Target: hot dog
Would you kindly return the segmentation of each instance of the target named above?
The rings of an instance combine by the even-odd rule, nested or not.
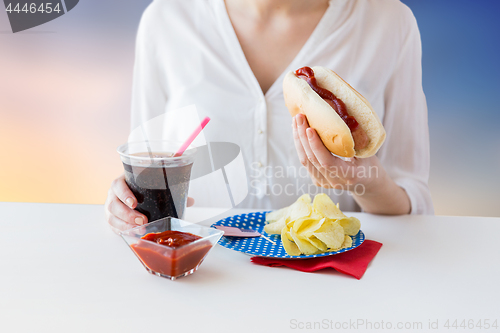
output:
[[[294,72],[289,72],[285,77],[283,84],[285,103],[292,117],[301,112],[306,116],[310,127],[315,129],[327,149],[336,155],[344,157],[353,157],[366,158],[374,155],[385,140],[385,131],[378,117],[367,100],[334,72],[326,68],[317,66],[312,68],[306,67],[301,68]]]

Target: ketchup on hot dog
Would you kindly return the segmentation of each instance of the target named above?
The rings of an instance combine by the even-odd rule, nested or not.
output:
[[[359,124],[354,117],[349,115],[346,109],[346,107],[343,101],[335,96],[331,91],[318,86],[313,70],[309,67],[303,67],[295,71],[297,77],[304,79],[314,91],[330,105],[344,121],[351,131],[355,145],[355,149],[364,149],[368,144],[369,140],[364,130],[359,125]]]

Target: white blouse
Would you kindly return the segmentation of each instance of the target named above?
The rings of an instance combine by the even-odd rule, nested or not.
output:
[[[223,0],[156,0],[145,10],[138,30],[132,106],[132,130],[146,121],[190,105],[195,105],[200,119],[208,115],[212,119],[204,131],[204,139],[209,142],[231,142],[237,144],[241,149],[249,194],[238,207],[272,209],[290,205],[300,194],[325,192],[346,211],[360,211],[350,193],[315,187],[300,162],[294,147],[290,116],[283,99],[282,82],[286,72],[305,66],[324,66],[334,70],[369,101],[381,120],[387,133],[386,141],[377,155],[390,177],[406,191],[411,201],[411,214],[433,214],[433,206],[428,185],[430,158],[426,100],[422,89],[421,46],[419,31],[412,11],[398,0],[331,0],[328,9],[310,37],[292,62],[264,95],[247,62],[229,18]],[[190,192],[199,206],[218,206],[218,192],[208,186],[193,186]]]

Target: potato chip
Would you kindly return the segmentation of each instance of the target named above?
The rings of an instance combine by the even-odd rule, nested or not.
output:
[[[344,230],[338,223],[332,220],[326,220],[319,229],[314,232],[313,235],[323,242],[328,248],[333,249],[340,249],[345,239]]]
[[[355,236],[359,231],[361,226],[360,222],[357,218],[353,217],[344,217],[346,218],[338,219],[337,222],[344,228],[344,232],[346,235]]]
[[[314,236],[312,236],[308,238],[304,238],[307,240],[321,252],[326,252],[328,249],[326,245],[316,237]]]
[[[283,217],[287,216],[289,206],[275,211],[273,211],[266,214],[266,223],[273,223],[278,221]]]
[[[352,246],[352,236],[356,235],[360,228],[360,223],[358,219],[353,217],[346,217],[326,194],[317,194],[311,205],[311,198],[307,193],[298,198],[296,202],[289,206],[266,214],[266,224],[263,230],[269,234],[281,234],[281,238],[283,246],[288,254],[292,256],[307,255],[334,251]]]
[[[297,201],[302,201],[306,203],[311,204],[312,201],[310,195],[308,194],[304,194],[298,198]]]
[[[290,222],[286,224],[293,228],[293,230],[298,233],[301,229],[305,229],[306,228],[310,225],[314,223],[317,223],[318,220],[314,218],[308,217],[302,217],[304,218],[300,218],[294,221],[290,221]]]
[[[323,218],[319,220],[315,220],[315,221],[304,226],[299,231],[302,236],[307,237],[312,237],[314,232],[320,228],[326,220],[326,218]]]
[[[309,216],[312,210],[310,205],[311,201],[309,194],[305,194],[298,198],[296,202],[290,206],[280,209],[276,211],[270,212],[266,214],[266,222],[267,224],[264,229],[268,234],[280,234],[282,229],[286,223],[290,221],[290,213],[292,210],[293,221],[301,217],[305,217]],[[276,223],[279,224],[272,226],[269,226]]]
[[[293,256],[298,256],[302,253],[298,247],[294,242],[289,239],[287,234],[289,234],[288,229],[286,227],[282,229],[281,234],[281,238],[283,246],[288,255]]]
[[[310,243],[307,239],[299,235],[292,229],[291,228],[289,232],[292,237],[295,243],[298,247],[301,253],[308,255],[315,254],[319,252],[319,249],[315,246]]]
[[[294,204],[290,206],[290,208],[288,212],[288,217],[291,221],[295,221],[303,217],[308,217],[310,216],[312,212],[312,208],[310,203],[309,203],[305,200],[301,200],[302,196]]]
[[[324,194],[325,193],[320,193],[315,196],[313,203],[314,210],[319,214],[330,219],[336,219],[346,217],[340,210],[337,205],[335,205],[328,195]]]
[[[294,241],[291,235],[290,234],[289,230],[291,229],[287,228],[285,229],[286,231],[286,236],[288,240],[293,242]]]
[[[348,248],[352,246],[352,239],[349,235],[345,235],[345,237],[344,241],[342,245],[342,248]]]
[[[264,226],[264,231],[267,233],[271,235],[274,234],[281,234],[281,230],[286,226],[286,221],[285,217],[281,217],[277,222],[271,223]]]
[[[325,217],[326,216],[324,216],[320,214],[313,208],[312,212],[310,216],[310,217],[314,219],[319,220]]]

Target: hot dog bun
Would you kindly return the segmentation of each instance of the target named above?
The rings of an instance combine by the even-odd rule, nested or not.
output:
[[[349,128],[343,120],[331,106],[312,89],[306,81],[296,76],[294,72],[290,72],[284,77],[283,88],[285,103],[292,117],[299,113],[303,114],[307,117],[310,127],[315,129],[327,149],[334,154],[339,156],[364,158],[372,156],[379,150],[385,139],[386,133],[377,115],[367,100],[333,71],[320,66],[312,67],[318,86],[328,90],[345,103],[349,115],[354,116],[361,127],[366,133],[369,139],[368,145],[360,150],[354,150],[354,141]]]

